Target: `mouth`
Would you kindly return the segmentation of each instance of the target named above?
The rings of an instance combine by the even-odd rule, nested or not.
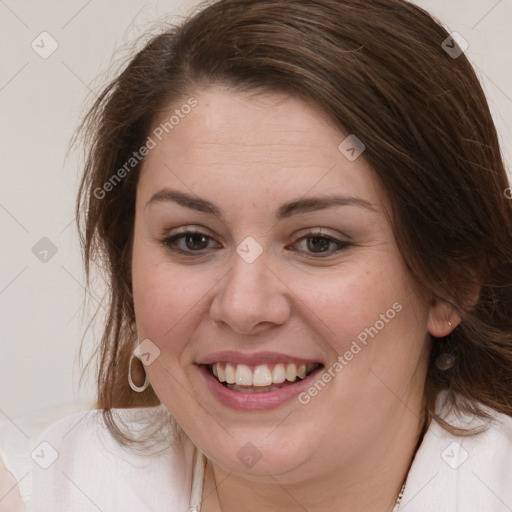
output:
[[[199,371],[202,376],[211,396],[215,398],[217,402],[233,410],[242,411],[271,410],[289,402],[293,402],[315,379],[318,374],[323,371],[324,364],[311,359],[307,360],[293,357],[283,354],[264,352],[249,354],[231,351],[225,351],[214,354],[196,363]]]
[[[285,362],[266,364],[251,365],[225,361],[221,361],[206,365],[209,374],[223,386],[229,390],[241,393],[268,393],[281,390],[292,386],[304,380],[323,366],[321,363],[307,363],[297,364],[293,362]]]

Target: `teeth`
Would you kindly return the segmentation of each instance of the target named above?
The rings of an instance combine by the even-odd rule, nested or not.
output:
[[[224,370],[225,377],[225,381],[230,384],[234,384],[236,380],[235,372],[235,368],[229,363],[227,363],[225,367],[225,372]],[[214,367],[216,366],[215,364]]]
[[[255,369],[252,376],[252,386],[268,386],[272,384],[273,380],[272,375],[267,365],[258,365]]]
[[[286,380],[292,382],[296,379],[297,375],[297,366],[293,363],[289,363],[286,367]]]
[[[225,382],[225,373],[223,369],[220,365],[217,365],[217,377],[220,382]]]
[[[272,387],[272,384],[281,384],[286,381],[290,382],[294,382],[298,379],[304,379],[309,372],[317,367],[317,364],[302,364],[298,366],[293,363],[284,364],[280,363],[276,364],[271,372],[268,365],[264,364],[258,365],[252,369],[247,365],[243,364],[221,363],[216,363],[211,366],[212,373],[221,382],[236,386],[251,386],[263,388]]]
[[[251,369],[248,366],[240,364],[237,367],[235,375],[235,381],[237,385],[252,386],[253,384],[253,378]]]
[[[227,387],[230,389],[240,392],[245,393],[263,393],[265,392],[278,390],[281,389],[277,386],[254,387],[240,387],[236,385],[228,385]]]
[[[286,372],[285,368],[283,364],[276,364],[272,372],[272,379],[273,383],[283,383],[286,379]]]

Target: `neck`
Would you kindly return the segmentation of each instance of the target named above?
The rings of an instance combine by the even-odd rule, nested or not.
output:
[[[240,510],[265,510],[271,512],[295,512],[303,510],[310,512],[338,512],[348,510],[352,512],[392,512],[421,439],[423,431],[423,421],[404,406],[404,415],[387,430],[388,435],[380,437],[379,441],[370,443],[358,459],[325,472],[320,472],[321,464],[315,467],[320,468],[311,479],[283,483],[281,476],[269,475],[257,481],[227,471],[208,460],[205,477],[202,512],[232,512]]]

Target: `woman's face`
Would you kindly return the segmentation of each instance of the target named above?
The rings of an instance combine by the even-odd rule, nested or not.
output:
[[[133,252],[133,288],[139,343],[145,340],[146,368],[153,389],[194,443],[222,468],[257,479],[267,474],[281,475],[281,481],[301,481],[319,473],[339,470],[387,453],[392,439],[418,431],[429,348],[428,331],[437,335],[443,320],[441,308],[420,295],[400,255],[384,211],[386,201],[362,155],[358,158],[347,138],[316,108],[281,94],[248,95],[211,87],[195,95],[196,107],[188,109],[164,136],[151,135],[156,145],[146,157],[138,184]],[[155,123],[154,129],[171,117],[175,107]],[[364,142],[364,133],[356,135]]]

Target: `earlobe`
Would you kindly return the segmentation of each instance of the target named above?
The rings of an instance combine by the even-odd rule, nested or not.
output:
[[[448,335],[460,324],[461,318],[459,311],[452,303],[437,296],[433,296],[431,301],[427,326],[427,330],[432,336],[440,338]],[[463,311],[474,307],[478,301],[480,293],[480,286],[474,283],[470,288],[465,295],[466,299],[463,304],[459,304]]]
[[[444,337],[451,333],[457,326],[460,323],[461,319],[457,312],[454,310],[453,306],[441,299],[434,299],[429,312],[427,327],[428,332],[433,336],[439,338]]]

